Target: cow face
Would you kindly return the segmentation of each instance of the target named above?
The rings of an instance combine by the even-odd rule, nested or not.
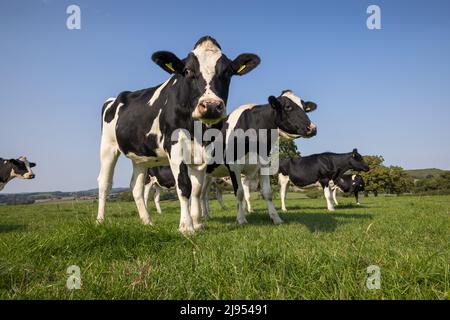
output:
[[[277,98],[270,96],[268,100],[273,109],[276,111],[276,117],[275,121],[281,136],[288,139],[293,139],[301,137],[307,138],[315,136],[317,132],[316,124],[313,124],[306,113],[315,110],[318,106],[312,102],[305,102],[298,97],[294,95],[292,91],[288,90],[282,92],[282,95]]]
[[[21,157],[17,159],[12,159],[8,160],[12,167],[11,172],[11,177],[16,177],[24,179],[33,179],[36,177],[35,176],[31,169],[33,166],[34,168],[36,164],[28,161],[26,157]]]
[[[365,171],[365,172],[369,171],[369,167],[364,160],[362,156],[358,153],[357,149],[353,149],[349,162],[350,162],[351,169],[353,169],[357,171]]]
[[[177,74],[181,80],[188,93],[192,115],[192,119],[199,120],[208,125],[214,124],[226,117],[226,106],[231,78],[234,75],[243,75],[254,69],[260,62],[259,56],[252,54],[241,54],[235,60],[231,61],[222,53],[220,45],[212,38],[207,36],[200,39],[196,44],[193,50],[185,59],[181,60],[171,52],[163,51],[156,52],[152,56],[153,61],[170,74]]]

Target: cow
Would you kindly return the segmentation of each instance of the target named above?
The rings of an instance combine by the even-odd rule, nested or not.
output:
[[[158,167],[148,168],[145,184],[145,192],[144,190],[145,203],[148,209],[148,198],[152,189],[153,189],[154,193],[153,192],[154,201],[157,213],[161,214],[162,212],[160,205],[160,197],[161,191],[165,190],[169,190],[174,188],[176,184],[175,179],[169,166],[162,166]],[[225,183],[222,179],[213,179],[209,187],[214,185],[216,192],[216,197],[222,209],[226,209],[222,196],[222,189],[221,185]]]
[[[199,198],[206,165],[186,163],[184,156],[193,143],[195,120],[200,121],[203,129],[220,121],[226,117],[226,106],[231,79],[233,75],[245,75],[259,65],[260,59],[257,55],[244,53],[233,60],[228,59],[215,39],[209,36],[201,37],[186,58],[180,59],[173,53],[166,51],[155,52],[152,56],[152,60],[165,71],[172,75],[167,81],[157,86],[132,92],[124,91],[116,97],[106,100],[102,109],[102,129],[100,153],[100,171],[98,179],[99,191],[99,200],[97,222],[102,223],[105,218],[105,210],[106,200],[112,186],[114,170],[118,157],[122,154],[131,160],[133,167],[133,173],[130,185],[142,224],[152,225],[152,220],[148,213],[144,198],[144,185],[147,168],[169,164],[175,178],[177,194],[180,202],[180,217],[179,232],[184,233],[192,233],[203,228],[201,221],[200,203]]]
[[[227,158],[227,152],[224,152],[224,164],[209,164],[207,168],[207,175],[214,177],[230,176],[237,199],[238,209],[237,220],[240,225],[248,223],[245,217],[244,193],[242,175],[251,180],[260,173],[260,181],[262,193],[267,205],[269,215],[275,225],[283,223],[272,202],[272,192],[270,184],[270,177],[268,173],[262,174],[262,169],[267,169],[268,164],[260,161],[260,154],[269,155],[272,150],[272,140],[269,136],[265,142],[258,134],[253,142],[258,146],[257,150],[250,150],[250,137],[246,137],[248,132],[260,132],[264,130],[277,130],[279,135],[287,139],[308,138],[315,136],[317,131],[316,127],[305,113],[315,110],[318,106],[313,102],[305,102],[294,94],[292,90],[284,90],[279,97],[269,96],[267,104],[250,104],[241,106],[232,112],[223,123],[221,128],[226,150],[238,147],[239,141],[238,136],[244,137],[245,148],[244,155],[245,161],[240,163],[236,161],[239,155],[235,151],[234,158]],[[258,159],[258,163],[249,163],[249,158]],[[202,209],[207,208],[206,204],[202,200]],[[204,210],[203,216],[210,214]],[[203,188],[202,194],[206,193]]]
[[[361,175],[355,174],[352,175],[348,174],[342,176],[335,181],[332,187],[333,195],[333,200],[336,206],[339,204],[336,197],[336,193],[338,189],[345,193],[353,193],[357,204],[360,205],[359,198],[359,192],[363,192],[365,189],[365,184],[364,180]]]
[[[17,177],[17,178],[29,180],[35,178],[35,174],[33,172],[31,168],[35,167],[36,164],[27,160],[27,158],[22,156],[16,159],[6,159],[0,158],[0,191],[2,191],[8,182]]]
[[[327,203],[327,209],[334,212],[334,208],[331,189],[333,186],[333,182],[338,180],[345,172],[351,169],[357,171],[368,171],[369,167],[355,147],[352,152],[339,154],[329,152],[302,157],[296,157],[284,159],[280,161],[280,172],[278,176],[280,187],[280,195],[282,207],[282,211],[287,212],[285,201],[287,188],[290,182],[298,187],[304,187],[319,182],[324,191],[324,193]]]

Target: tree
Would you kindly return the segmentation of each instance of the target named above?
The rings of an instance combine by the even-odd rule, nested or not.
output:
[[[280,138],[279,145],[279,154],[280,160],[283,159],[291,157],[298,157],[300,156],[300,152],[299,152],[294,140],[290,140],[282,138]]]
[[[385,192],[391,194],[399,194],[411,191],[414,186],[412,178],[404,171],[404,169],[398,166],[392,166],[388,167],[383,165],[384,159],[382,156],[364,156],[364,159],[370,168],[368,172],[362,172],[360,173],[366,184],[366,192],[373,192],[376,197],[381,192]]]

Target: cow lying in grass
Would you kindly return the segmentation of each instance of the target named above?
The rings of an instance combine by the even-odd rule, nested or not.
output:
[[[27,180],[36,178],[31,168],[36,166],[36,164],[28,161],[26,157],[21,157],[17,159],[11,159],[7,160],[7,159],[0,158],[0,191],[3,190],[7,183],[16,177],[22,179],[27,179]]]
[[[328,210],[333,211],[334,209],[332,194],[333,183],[330,187],[330,181],[337,181],[347,170],[364,171],[368,171],[369,169],[362,156],[358,152],[356,148],[352,152],[339,154],[329,152],[302,157],[284,159],[280,161],[280,171],[279,175],[280,195],[283,211],[287,211],[285,201],[287,188],[290,182],[299,187],[305,187],[318,181],[323,188]]]

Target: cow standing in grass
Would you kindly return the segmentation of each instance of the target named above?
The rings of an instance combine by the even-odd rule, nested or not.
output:
[[[241,54],[234,60],[230,60],[222,53],[220,45],[212,38],[208,36],[200,39],[185,59],[179,59],[173,52],[159,51],[152,55],[152,60],[172,76],[164,83],[155,87],[132,92],[126,91],[106,101],[102,111],[102,132],[100,153],[101,165],[98,181],[99,185],[99,202],[97,220],[100,224],[105,218],[105,205],[107,196],[112,186],[114,169],[119,155],[123,154],[133,162],[133,174],[131,182],[131,189],[142,223],[152,224],[144,199],[144,186],[147,168],[169,164],[175,178],[177,193],[180,203],[180,219],[179,230],[183,233],[190,233],[202,228],[199,196],[204,175],[204,165],[195,165],[187,163],[184,159],[187,149],[192,147],[194,135],[194,121],[198,120],[209,127],[226,117],[226,104],[232,75],[244,75],[256,67],[260,62],[259,57],[253,54]]]
[[[29,180],[35,178],[35,174],[33,172],[31,168],[36,166],[36,164],[28,161],[26,157],[20,157],[17,159],[6,159],[0,158],[0,191],[2,191],[8,182],[17,177],[17,178]]]
[[[336,181],[348,170],[363,171],[368,171],[369,169],[362,156],[358,152],[356,148],[352,152],[339,154],[329,152],[302,157],[284,159],[280,161],[280,171],[279,175],[280,195],[283,211],[287,211],[285,201],[287,188],[290,182],[299,187],[304,187],[319,182],[323,189],[327,204],[327,209],[334,212],[332,193],[332,189]]]
[[[334,185],[332,186],[333,198],[335,205],[339,204],[336,197],[337,189],[345,193],[353,193],[355,197],[356,202],[358,205],[360,204],[359,199],[359,192],[363,192],[365,189],[365,184],[364,180],[361,175],[351,175],[347,174],[349,175],[344,175],[334,181]]]
[[[221,125],[223,139],[226,143],[223,164],[212,164],[207,167],[207,174],[213,177],[219,177],[230,176],[232,181],[235,194],[237,198],[238,209],[237,220],[239,224],[247,223],[245,216],[244,193],[242,175],[251,180],[259,174],[262,194],[267,204],[269,216],[276,225],[283,222],[279,216],[272,202],[272,190],[270,185],[269,162],[274,142],[269,131],[274,130],[286,139],[307,138],[315,136],[317,131],[316,127],[310,120],[306,113],[316,109],[316,103],[303,101],[290,90],[286,90],[278,97],[270,96],[267,104],[257,105],[251,104],[242,106],[233,111]],[[203,198],[202,204],[203,215],[208,217],[207,206]],[[266,139],[258,135],[262,130],[268,133]],[[228,154],[232,154],[233,158],[227,158]],[[243,152],[235,151],[241,147]],[[203,189],[202,194],[208,191]],[[256,160],[254,163],[251,159]]]
[[[148,209],[148,199],[151,191],[153,188],[153,195],[155,207],[157,212],[161,215],[162,211],[160,205],[160,195],[163,190],[167,191],[172,189],[176,187],[176,182],[171,170],[169,166],[162,166],[158,167],[148,168],[145,184],[145,192],[144,190],[145,203]],[[226,206],[222,198],[222,190],[221,186],[226,182],[222,179],[213,179],[208,187],[215,186],[216,193],[216,197],[222,209],[226,209]]]

